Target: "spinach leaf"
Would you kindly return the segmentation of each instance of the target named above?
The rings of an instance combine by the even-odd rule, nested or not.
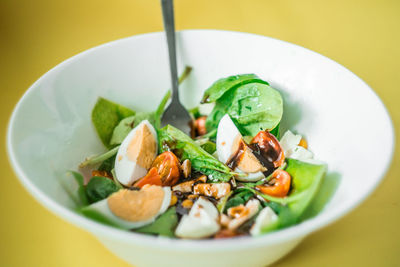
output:
[[[114,129],[122,119],[131,116],[135,114],[135,112],[123,106],[110,101],[101,97],[97,101],[92,111],[92,121],[94,125],[98,135],[103,143],[107,148],[111,148],[110,142]]]
[[[114,168],[116,155],[113,156],[107,159],[102,162],[98,169],[100,171],[106,171],[110,173]]]
[[[189,113],[192,117],[192,118],[196,119],[200,117],[201,115],[199,109],[199,107],[195,107],[187,111],[189,112]]]
[[[113,134],[110,141],[110,145],[118,145],[122,143],[122,142],[132,129],[139,124],[139,123],[144,120],[148,120],[153,126],[155,123],[155,113],[153,112],[138,112],[133,116],[131,116],[124,119],[120,121],[120,123],[114,128],[113,133]]]
[[[86,187],[86,194],[90,203],[93,203],[102,200],[106,198],[113,193],[118,191],[119,189],[117,185],[111,179],[104,177],[92,177]]]
[[[263,83],[268,85],[268,83],[260,79],[254,74],[244,74],[238,75],[231,76],[217,80],[213,85],[206,90],[203,96],[201,103],[211,103],[217,101],[223,94],[231,89],[248,83],[252,83],[256,82]]]
[[[242,204],[244,205],[244,204],[255,194],[251,192],[246,190],[242,190],[238,189],[239,193],[236,194],[228,200],[225,206],[224,211],[225,213],[229,208],[238,206]]]
[[[204,174],[208,175],[209,180],[213,182],[227,182],[235,174],[224,164],[216,159],[195,143],[191,138],[181,131],[170,125],[168,125],[158,130],[159,148],[160,152],[168,151],[172,151],[183,161],[187,159],[191,160],[192,168]]]
[[[270,133],[274,135],[279,141],[280,139],[280,123],[278,123],[278,124],[275,128],[270,131]]]
[[[90,206],[87,206],[77,210],[77,212],[88,218],[103,224],[111,226],[124,230],[126,229],[122,229],[120,226],[113,222],[108,218],[101,213],[95,210],[91,209],[90,210]]]
[[[176,207],[172,207],[167,210],[167,211],[157,218],[154,222],[150,224],[137,229],[135,229],[135,232],[151,234],[153,234],[170,237],[175,237],[174,230],[178,223],[178,218],[176,212]]]
[[[216,150],[216,145],[215,143],[210,141],[206,141],[205,143],[201,145],[201,149],[202,148],[208,153],[212,155]]]
[[[211,113],[207,118],[206,123],[207,133],[217,129],[219,122],[225,114],[229,114],[243,136],[254,136],[261,130],[272,130],[278,125],[282,117],[283,111],[283,101],[280,93],[268,85],[261,83],[250,83],[232,89],[228,91],[216,101],[216,105]]]
[[[298,195],[302,195],[303,196],[298,200],[287,204],[291,211],[299,218],[310,203],[317,192],[325,174],[326,170],[326,165],[317,165],[304,162],[294,159],[287,159],[288,165],[286,171],[291,175],[292,179],[292,188],[290,194],[291,197]],[[302,193],[306,192],[306,194]]]
[[[274,230],[277,228],[283,228],[294,224],[300,221],[305,210],[310,205],[320,186],[322,180],[326,171],[326,165],[317,165],[308,163],[293,159],[287,159],[288,163],[286,170],[292,177],[292,188],[289,197],[281,199],[281,202],[273,200],[269,202],[265,202],[264,205],[271,207],[278,216],[278,222],[276,226],[267,228],[262,231],[264,233]],[[286,199],[286,203],[282,200]]]
[[[73,180],[70,179],[67,181],[62,180],[62,183],[63,187],[67,193],[75,203],[77,207],[80,207],[85,206],[89,204],[89,202],[86,195],[86,189],[84,184],[84,180],[83,175],[79,173],[74,171],[68,171],[65,175],[69,178],[73,178]]]

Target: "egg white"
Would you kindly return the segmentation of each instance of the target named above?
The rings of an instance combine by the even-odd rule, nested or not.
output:
[[[235,142],[238,138],[242,138],[242,136],[237,128],[228,114],[227,114],[222,117],[219,123],[217,132],[216,145],[216,150],[218,158],[221,162],[226,163],[231,157],[234,152],[232,152],[232,147],[234,146]],[[237,167],[234,171],[243,175],[239,175],[236,179],[240,181],[250,182],[254,182],[262,179],[265,177],[263,173],[259,171],[260,172],[249,173],[245,173]]]
[[[127,155],[127,150],[131,141],[134,137],[138,129],[144,124],[147,126],[151,133],[154,139],[158,148],[157,134],[154,128],[149,122],[148,120],[144,120],[138,124],[135,128],[133,128],[123,141],[118,151],[115,162],[115,170],[116,176],[119,182],[125,186],[129,186],[147,174],[147,169],[139,165],[134,161],[130,160]],[[157,153],[157,148],[156,151],[153,157],[156,157]]]
[[[278,221],[278,217],[276,213],[269,207],[267,206],[261,210],[256,219],[254,224],[250,230],[250,234],[253,236],[256,236],[273,229],[278,226],[277,225]]]
[[[201,197],[195,202],[195,203],[188,214],[183,216],[180,222],[175,231],[176,236],[183,238],[201,238],[208,237],[218,232],[220,228],[220,226],[217,220],[219,216],[219,213],[215,206],[209,201]]]

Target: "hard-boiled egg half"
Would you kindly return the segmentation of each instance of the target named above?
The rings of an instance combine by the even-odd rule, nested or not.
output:
[[[208,237],[218,232],[220,228],[220,226],[217,220],[219,216],[219,213],[216,207],[208,200],[202,197],[200,197],[195,203],[188,214],[183,216],[180,222],[175,231],[176,236],[183,238],[203,238]]]
[[[235,159],[237,162],[234,171],[244,175],[240,175],[235,179],[242,181],[246,181],[251,182],[260,180],[265,177],[263,173],[266,169],[262,165],[259,160],[255,157],[251,150],[245,143],[242,136],[230,117],[227,113],[222,118],[219,123],[217,132],[216,145],[218,158],[221,162],[226,163],[232,159],[237,153],[240,148],[242,151],[239,158]]]
[[[112,194],[106,199],[99,201],[84,208],[83,212],[102,216],[105,220],[123,229],[135,229],[153,222],[156,218],[167,210],[171,201],[171,191],[170,187],[165,187],[150,185],[146,185],[139,191],[126,189],[122,189]]]
[[[123,141],[118,151],[115,162],[115,171],[118,181],[125,186],[131,186],[136,181],[145,176],[152,163],[156,157],[158,145],[156,132],[153,126],[152,126],[147,119],[138,124],[135,128],[133,128]]]

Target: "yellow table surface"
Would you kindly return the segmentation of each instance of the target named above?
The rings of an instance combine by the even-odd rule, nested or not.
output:
[[[7,123],[12,110],[18,100],[30,85],[49,69],[66,59],[91,47],[120,38],[137,34],[163,30],[159,0],[45,0],[1,0],[0,5],[0,97],[1,149],[0,174],[0,266],[105,266],[122,267],[128,265],[106,250],[93,236],[58,218],[38,204],[19,183],[9,165],[5,150],[5,136]],[[303,0],[195,0],[176,0],[176,29],[191,29],[196,28],[233,30],[267,35],[303,46],[333,59],[351,70],[369,84],[376,91],[388,108],[396,128],[400,125],[400,0],[337,0],[333,1]],[[367,201],[343,219],[311,235],[285,258],[278,262],[275,266],[400,266],[400,151],[397,147],[392,166],[383,182]]]

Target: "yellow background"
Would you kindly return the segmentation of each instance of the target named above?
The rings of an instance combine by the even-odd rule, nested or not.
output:
[[[0,0],[0,121],[2,128],[1,134],[0,189],[0,266],[110,266],[117,267],[128,266],[109,252],[91,235],[61,220],[39,205],[21,186],[10,168],[5,151],[5,138],[6,126],[13,107],[28,87],[46,71],[66,59],[91,47],[116,39],[136,34],[163,30],[158,0],[35,0]],[[344,65],[363,79],[376,91],[388,108],[396,127],[400,125],[400,0],[338,0],[332,1],[298,0],[176,0],[176,29],[211,28],[249,32],[270,36],[297,44],[321,53]],[[400,266],[400,181],[400,151],[397,146],[393,164],[384,181],[369,199],[353,212],[338,222],[310,236],[288,256],[278,262],[277,266]]]

